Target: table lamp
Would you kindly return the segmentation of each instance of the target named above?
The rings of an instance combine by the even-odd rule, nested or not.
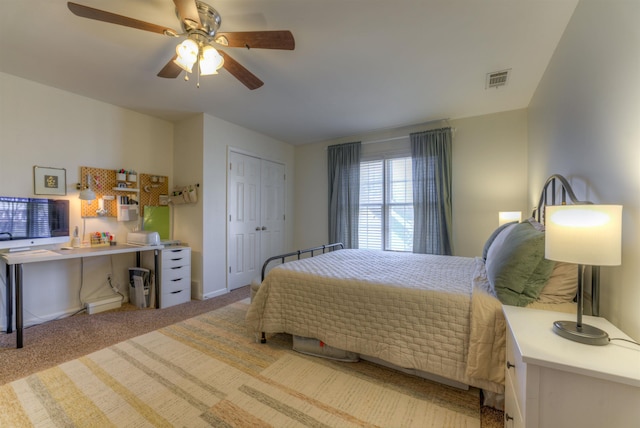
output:
[[[521,221],[522,213],[519,211],[501,211],[500,210],[498,219],[499,223],[499,227],[500,226],[504,224],[516,221],[519,222]]]
[[[605,345],[609,343],[608,333],[582,322],[584,285],[583,281],[584,265],[601,266],[621,265],[621,223],[622,205],[577,205],[546,206],[545,220],[545,257],[550,260],[574,263],[578,264],[577,315],[577,321],[555,321],[553,325],[553,331],[562,337],[582,343],[593,345]]]

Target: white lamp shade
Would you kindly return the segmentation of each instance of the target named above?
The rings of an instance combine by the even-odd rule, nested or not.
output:
[[[560,206],[546,206],[545,221],[545,257],[550,260],[597,266],[617,265],[621,264],[621,239],[622,205],[562,205]]]
[[[502,211],[500,212],[499,213],[499,226],[508,223],[515,221],[516,221],[520,222],[521,220],[522,213],[519,211],[513,211],[505,212],[507,211]]]
[[[217,70],[222,67],[224,61],[223,57],[219,54],[217,50],[211,46],[208,45],[203,48],[199,63],[201,75],[208,75],[217,74]]]
[[[92,178],[90,174],[86,174],[86,180],[87,186],[80,191],[79,195],[79,199],[88,201],[92,201],[96,199],[96,195],[94,191],[92,190],[91,189],[91,184]]]
[[[79,194],[79,199],[83,200],[92,201],[96,199],[96,195],[95,192],[90,189],[83,189]]]
[[[190,39],[186,39],[176,47],[177,58],[173,62],[183,69],[188,72],[192,72],[192,68],[193,64],[197,61],[198,57],[199,48],[196,42]]]

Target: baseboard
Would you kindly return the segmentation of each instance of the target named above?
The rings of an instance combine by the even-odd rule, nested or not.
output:
[[[196,295],[195,299],[200,300],[207,300],[212,298],[221,296],[229,293],[229,290],[226,288],[218,290],[205,294]]]
[[[109,297],[98,298],[92,301],[88,301],[85,306],[86,308],[87,314],[94,314],[102,312],[113,309],[121,308],[121,304],[122,296],[113,296]]]

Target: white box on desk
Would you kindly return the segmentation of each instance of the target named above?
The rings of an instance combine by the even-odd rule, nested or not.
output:
[[[138,231],[136,232],[129,232],[127,235],[127,243],[137,245],[160,245],[160,238],[158,232],[148,231]]]

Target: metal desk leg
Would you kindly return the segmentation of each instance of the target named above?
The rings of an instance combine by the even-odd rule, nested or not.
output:
[[[22,268],[22,264],[14,264],[15,273],[15,291],[16,313],[16,348],[23,348],[23,309],[22,282],[23,273]]]
[[[6,269],[6,326],[6,330],[7,334],[13,333],[13,326],[12,328],[13,320],[13,265],[6,264]]]
[[[155,308],[158,309],[160,308],[160,293],[159,278],[160,276],[158,271],[159,265],[159,257],[160,251],[156,249],[154,252],[154,276],[155,298]]]

